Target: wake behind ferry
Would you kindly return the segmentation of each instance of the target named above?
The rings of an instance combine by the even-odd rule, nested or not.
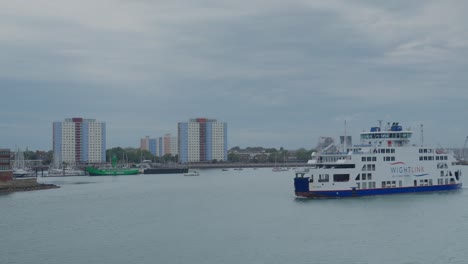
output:
[[[377,195],[452,190],[460,189],[462,185],[461,178],[462,174],[461,166],[457,165],[456,159],[442,148],[433,148],[411,145],[411,140],[413,133],[410,129],[404,129],[396,122],[395,122],[385,128],[380,127],[373,127],[368,131],[360,132],[360,144],[349,148],[345,142],[341,152],[335,147],[330,145],[320,152],[312,153],[312,159],[307,162],[314,166],[307,171],[297,172],[294,181],[296,195],[300,197],[352,197]]]

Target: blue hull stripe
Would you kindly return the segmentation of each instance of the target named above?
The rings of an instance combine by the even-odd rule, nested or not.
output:
[[[428,192],[439,191],[456,190],[462,188],[462,183],[456,184],[443,185],[421,186],[407,187],[389,188],[367,189],[346,190],[308,191],[308,178],[295,178],[295,195],[303,197],[355,197],[364,196],[383,195],[394,194],[411,193]]]

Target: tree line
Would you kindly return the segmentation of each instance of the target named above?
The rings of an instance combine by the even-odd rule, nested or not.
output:
[[[303,148],[293,151],[286,150],[282,147],[278,149],[274,148],[250,147],[243,149],[237,146],[229,149],[227,158],[228,162],[242,162],[265,163],[283,163],[292,159],[297,162],[306,162],[310,159],[313,149],[307,150]],[[138,148],[128,148],[114,147],[116,148],[107,149],[106,152],[107,162],[110,162],[110,157],[115,156],[120,163],[139,163],[144,160],[150,160],[157,163],[178,163],[178,155],[167,154],[161,157],[155,156],[147,150],[141,150]],[[42,164],[47,165],[51,163],[53,158],[53,151],[33,151],[27,150],[23,152],[25,160],[42,160]],[[242,156],[246,153],[254,153],[257,154],[247,160]],[[15,159],[13,155],[11,159]],[[220,161],[212,161],[216,163]]]

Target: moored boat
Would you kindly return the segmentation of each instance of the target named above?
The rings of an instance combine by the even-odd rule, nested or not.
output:
[[[134,175],[139,174],[140,170],[137,168],[117,167],[117,158],[113,155],[111,161],[112,167],[108,168],[101,168],[87,167],[86,170],[89,174],[91,176],[107,176],[128,175]]]
[[[274,172],[277,172],[288,171],[288,169],[284,167],[275,167],[271,170]]]
[[[188,172],[183,175],[186,176],[199,176],[199,175],[198,171],[194,170],[189,170]]]
[[[139,169],[119,168],[101,168],[87,167],[86,170],[89,174],[91,176],[108,176],[127,175],[135,175],[139,173]]]
[[[47,174],[48,177],[52,177],[69,176],[84,176],[85,174],[86,173],[82,170],[74,168],[68,167],[66,168],[60,169],[56,169],[50,168]]]
[[[360,145],[350,146],[345,143],[341,148],[328,148],[324,151],[312,154],[312,159],[308,162],[312,167],[307,171],[297,171],[294,181],[296,195],[302,197],[350,197],[389,194],[409,193],[452,190],[456,190],[462,187],[461,177],[462,173],[461,167],[456,165],[457,163],[454,157],[444,149],[412,145],[410,141],[413,133],[409,128],[405,130],[396,122],[384,128],[374,126],[368,131],[360,133]]]

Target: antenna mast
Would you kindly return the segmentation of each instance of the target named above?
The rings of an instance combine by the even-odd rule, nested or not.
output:
[[[421,126],[421,147],[425,146],[424,145],[424,131],[423,124],[419,125]]]
[[[345,129],[344,133],[345,131],[344,136],[344,153],[346,150],[348,145],[347,144],[347,128],[346,119],[345,122]]]

